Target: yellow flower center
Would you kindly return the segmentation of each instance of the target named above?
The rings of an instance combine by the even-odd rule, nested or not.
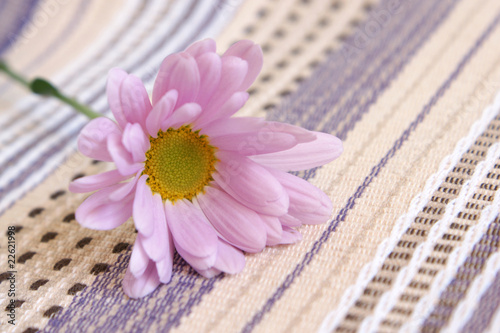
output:
[[[215,170],[215,164],[217,160],[215,156],[215,152],[216,148],[210,145],[207,136],[199,134],[199,131],[193,131],[188,124],[177,129],[170,128],[164,132],[159,130],[157,138],[150,137],[150,148],[146,153],[146,157],[145,168],[143,173],[148,175],[147,183],[153,192],[159,193],[164,200],[169,200],[173,202],[179,199],[191,199],[198,194],[204,192],[204,187],[213,179],[212,174]]]

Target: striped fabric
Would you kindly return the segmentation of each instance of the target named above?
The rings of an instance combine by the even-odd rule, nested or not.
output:
[[[112,231],[84,230],[74,219],[74,211],[86,196],[67,192],[70,179],[109,170],[109,165],[87,159],[76,152],[76,136],[87,120],[55,101],[32,96],[0,78],[0,238],[0,304],[4,309],[10,300],[6,292],[10,284],[7,265],[6,232],[11,225],[16,229],[16,326],[10,325],[6,314],[0,318],[1,332],[76,332],[80,331],[157,332],[499,332],[500,320],[500,150],[500,3],[496,0],[307,0],[128,1],[41,0],[0,2],[0,53],[13,67],[30,76],[47,76],[64,90],[103,114],[109,114],[104,88],[108,69],[118,66],[141,77],[150,91],[160,62],[167,54],[181,50],[194,41],[208,36],[216,38],[221,51],[238,39],[249,38],[263,46],[265,66],[249,92],[251,97],[238,116],[261,116],[333,134],[344,140],[344,153],[339,159],[323,167],[296,173],[329,194],[334,206],[331,218],[322,225],[300,227],[304,239],[296,245],[271,247],[258,254],[247,254],[245,271],[235,276],[201,277],[176,254],[172,281],[140,300],[131,300],[120,289],[136,235],[132,220]]]

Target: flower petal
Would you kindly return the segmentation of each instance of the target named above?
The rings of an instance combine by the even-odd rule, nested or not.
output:
[[[278,217],[265,215],[260,215],[261,218],[264,222],[266,228],[267,234],[267,239],[266,244],[267,246],[271,246],[279,244],[282,238],[282,226]]]
[[[210,256],[201,258],[192,255],[183,248],[179,246],[178,245],[174,238],[174,241],[175,247],[180,256],[191,266],[195,269],[198,270],[205,270],[211,268],[214,264],[216,260],[217,253],[215,252]]]
[[[249,94],[246,92],[236,92],[223,104],[219,110],[217,115],[219,119],[223,119],[231,117],[235,113],[242,108],[249,98]],[[196,122],[198,127],[201,128],[206,124],[211,122],[215,119],[213,119],[206,114],[207,116],[203,117],[205,114],[204,112],[201,117]]]
[[[83,193],[95,191],[118,183],[130,177],[128,176],[124,176],[119,173],[118,170],[112,170],[103,173],[84,177],[78,178],[69,184],[69,190],[74,193]]]
[[[117,68],[112,68],[108,73],[107,85],[106,90],[108,99],[108,103],[111,110],[117,122],[121,128],[124,128],[127,122],[127,121],[123,112],[122,107],[120,95],[121,88],[123,83],[128,76],[126,72],[121,69]]]
[[[195,205],[189,201],[184,199],[176,201],[173,205],[168,199],[165,203],[165,211],[168,224],[177,248],[181,247],[186,252],[193,256],[200,258],[213,257],[214,261],[217,251],[217,235],[205,216]],[[209,266],[213,266],[213,261]]]
[[[78,148],[81,153],[88,157],[103,161],[112,161],[112,158],[107,149],[107,140],[110,135],[115,135],[119,136],[121,132],[117,124],[110,119],[105,117],[98,117],[98,118],[91,120],[81,131],[78,138]]]
[[[214,268],[219,270],[230,274],[234,274],[238,273],[242,271],[245,265],[245,256],[241,251],[230,245],[224,241],[219,239],[218,244],[217,259],[215,263]]]
[[[139,179],[137,183],[136,191],[133,206],[133,217],[135,226],[140,233],[146,237],[150,237],[154,231],[153,208],[153,195],[151,190],[146,182],[148,175],[142,175]]]
[[[158,287],[160,283],[155,263],[152,261],[150,261],[146,270],[142,276],[136,277],[131,273],[130,269],[127,270],[122,283],[122,287],[124,291],[129,297],[134,298],[140,298],[145,296],[151,293]]]
[[[140,125],[136,123],[134,124],[128,123],[125,128],[123,133],[122,140],[122,144],[131,154],[133,162],[144,162],[146,158],[145,154],[150,147],[150,143],[149,139],[144,132]]]
[[[146,125],[147,131],[151,137],[156,138],[158,132],[162,126],[161,126],[170,116],[172,112],[177,101],[178,95],[178,91],[174,89],[169,91],[164,95],[161,98],[154,106],[152,110],[148,116],[146,120]]]
[[[307,130],[301,127],[292,125],[287,123],[267,121],[264,129],[270,132],[286,133],[294,136],[299,143],[305,143],[313,141],[317,139],[316,132]]]
[[[137,183],[137,181],[140,175],[139,171],[134,178],[130,181],[125,183],[120,183],[117,189],[114,191],[109,195],[109,199],[112,201],[120,201],[122,200],[133,192],[135,192],[135,188]]]
[[[76,219],[82,226],[92,229],[101,230],[109,230],[117,227],[124,223],[132,214],[132,204],[133,196],[130,196],[119,202],[114,202],[109,199],[109,195],[117,189],[121,184],[117,184],[98,191],[88,197],[78,208],[75,213]]]
[[[225,135],[236,134],[243,132],[247,133],[250,132],[255,132],[260,130],[264,127],[266,123],[263,118],[249,117],[235,117],[231,118],[221,118],[209,123],[201,128],[200,133],[207,135],[211,139]],[[202,116],[196,121],[197,125],[196,129],[200,129],[199,123]]]
[[[145,251],[141,243],[140,238],[136,238],[130,259],[128,267],[130,271],[135,277],[139,277],[143,275],[148,266],[150,260]]]
[[[209,52],[211,53],[215,53],[216,51],[216,42],[212,39],[209,38],[193,43],[184,52],[188,53],[195,58]]]
[[[248,89],[254,81],[260,72],[262,68],[263,64],[263,54],[260,46],[255,44],[249,40],[241,40],[232,45],[228,50],[224,53],[223,58],[230,56],[238,57],[244,60],[248,63],[248,71],[245,78],[241,84],[238,89],[242,91]]]
[[[152,216],[152,222],[154,225],[154,230],[150,237],[142,237],[142,243],[146,252],[150,258],[156,262],[159,261],[169,254],[170,242],[169,229],[168,231],[162,199],[159,194],[153,195]],[[142,236],[140,233],[138,237]]]
[[[214,277],[220,274],[221,272],[221,271],[215,268],[211,268],[204,270],[194,269],[201,275],[209,279]]]
[[[201,112],[201,108],[198,104],[194,103],[186,103],[176,110],[173,113],[162,125],[162,130],[165,131],[169,128],[173,127],[174,128],[178,128],[183,125],[192,123],[199,116]]]
[[[161,283],[166,283],[170,282],[172,275],[173,264],[174,246],[173,239],[172,241],[171,236],[169,233],[169,245],[168,252],[164,258],[157,262],[156,263],[156,267],[158,272],[159,278]]]
[[[198,196],[199,205],[210,222],[221,236],[229,243],[247,252],[259,252],[264,248],[266,241],[266,229],[263,222],[257,213],[239,203],[226,193],[212,187],[208,186],[204,195]]]
[[[129,123],[139,123],[145,131],[146,129],[145,122],[147,116],[151,110],[151,103],[147,92],[141,80],[136,76],[131,74],[123,81],[120,92],[120,97],[123,114]]]
[[[166,92],[173,89],[177,90],[179,94],[176,106],[176,108],[186,103],[193,102],[195,101],[199,91],[200,85],[200,76],[197,64],[193,56],[185,52],[169,55],[162,63],[153,88],[153,104],[156,104]]]
[[[216,119],[220,118],[219,111],[229,98],[236,92],[240,91],[239,88],[244,80],[248,70],[248,66],[247,62],[237,57],[228,56],[223,58],[222,59],[221,79],[218,87],[204,110],[204,114],[211,119]]]
[[[288,214],[300,220],[305,224],[317,224],[324,223],[329,217],[332,211],[332,203],[328,196],[322,191],[308,182],[300,178],[285,172],[276,170],[268,169],[271,174],[279,181],[288,193],[290,201]]]
[[[219,55],[215,53],[206,53],[196,58],[197,63],[200,75],[200,90],[198,95],[195,101],[202,106],[202,107],[206,105],[220,84],[222,63]]]
[[[320,166],[328,163],[339,157],[343,150],[342,143],[338,138],[328,134],[317,132],[315,132],[317,139],[313,141],[299,144],[290,149],[283,151],[260,155],[252,156],[251,159],[259,163],[284,171],[295,171],[304,170]]]
[[[302,225],[302,222],[298,219],[288,214],[285,214],[281,216],[280,215],[279,219],[282,225],[290,227],[297,227]]]
[[[292,244],[302,240],[302,236],[300,232],[294,229],[290,228],[286,226],[283,226],[283,230],[282,237],[280,244]]]
[[[119,171],[123,175],[131,175],[137,172],[143,167],[143,163],[138,163],[133,161],[133,157],[122,144],[121,136],[112,134],[108,137],[107,144],[108,150],[111,156]]]
[[[294,136],[286,133],[274,133],[263,130],[259,132],[251,132],[226,135],[211,139],[210,141],[212,145],[222,150],[228,150],[226,151],[236,152],[241,155],[246,156],[271,153],[289,149],[297,145],[297,141]]]
[[[275,216],[279,216],[287,213],[289,202],[288,196],[285,190],[272,174],[263,167],[243,156],[237,154],[221,151],[216,155],[220,161],[216,165],[217,172],[212,175],[217,184],[223,188],[227,193],[246,206],[260,213]]]
[[[296,126],[277,122],[267,122],[260,119],[237,117],[217,120],[204,126],[200,132],[207,135],[213,145],[225,150],[236,151],[243,155],[254,155],[271,153],[289,149],[300,143],[304,143],[312,141],[316,139],[316,134]],[[199,124],[204,114],[196,121],[196,127],[200,127]]]

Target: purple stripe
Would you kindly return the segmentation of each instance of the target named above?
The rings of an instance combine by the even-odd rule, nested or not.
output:
[[[65,43],[68,38],[79,25],[84,16],[85,13],[92,2],[91,0],[80,0],[79,6],[76,10],[66,26],[60,30],[59,35],[54,40],[51,44],[45,46],[45,48],[40,55],[30,62],[23,70],[23,72],[30,72],[33,68],[38,66],[54,52],[61,46]],[[0,88],[0,95],[4,90]]]
[[[313,246],[311,250],[305,255],[301,263],[297,265],[293,272],[288,275],[282,284],[268,300],[264,305],[245,326],[242,332],[251,332],[261,321],[266,313],[270,311],[278,300],[282,297],[285,292],[293,283],[296,278],[301,274],[305,267],[309,264],[341,222],[345,221],[349,211],[353,209],[356,204],[356,200],[359,199],[366,189],[378,175],[382,169],[408,139],[412,133],[425,118],[429,113],[431,109],[444,94],[462,71],[463,69],[487,38],[497,26],[500,20],[500,12],[465,56],[451,75],[438,90],[410,125],[396,141],[393,146],[379,162],[378,164],[373,167],[370,173],[356,191],[349,199],[347,203],[341,210],[334,220],[330,222],[328,227],[317,242]]]
[[[69,20],[67,25],[61,30],[59,34],[50,45],[46,45],[44,50],[20,72],[29,73],[33,68],[38,66],[62,45],[64,44],[67,39],[73,32],[77,28],[90,4],[91,4],[91,0],[81,0],[79,6],[70,20]],[[10,121],[0,128],[4,128],[7,126],[11,126],[21,119],[25,119],[25,112],[19,112],[19,114]],[[0,86],[0,95],[10,88],[10,84],[11,83],[7,82]],[[32,109],[30,106],[26,110]]]
[[[489,225],[487,230],[478,243],[475,244],[469,256],[465,261],[462,266],[458,268],[454,278],[446,288],[440,295],[440,300],[426,319],[423,325],[426,329],[437,330],[445,326],[448,322],[457,305],[465,296],[469,287],[477,276],[481,273],[489,257],[494,253],[498,251],[498,244],[499,236],[497,236],[500,225],[498,217]],[[490,246],[485,244],[492,244]]]
[[[331,131],[336,131],[338,124],[347,116],[350,111],[360,103],[359,98],[364,94],[377,92],[372,83],[379,81],[381,77],[388,77],[381,82],[390,82],[393,78],[394,73],[398,74],[400,68],[396,68],[391,75],[386,75],[387,65],[396,65],[400,61],[404,63],[410,59],[405,53],[411,53],[418,49],[427,36],[426,29],[433,30],[434,24],[428,24],[428,16],[437,14],[431,10],[427,13],[416,14],[415,10],[421,12],[424,5],[431,5],[438,8],[450,1],[428,2],[411,2],[408,7],[404,7],[404,13],[399,13],[390,19],[390,25],[385,28],[376,40],[372,40],[363,53],[352,59],[343,59],[342,54],[337,54],[334,61],[330,60],[318,70],[321,74],[314,84],[308,86],[301,90],[301,94],[294,95],[299,98],[292,99],[280,109],[281,115],[287,115],[289,108],[297,108],[297,105],[309,108],[314,107],[315,113],[308,122],[309,129],[322,130],[318,127],[320,122],[325,122],[324,116],[335,104],[339,104],[339,110],[328,118],[325,127],[321,129],[331,128]],[[350,91],[354,91],[353,96],[343,103],[340,99]],[[352,35],[345,45],[352,45],[356,35]],[[414,18],[418,20],[417,24],[407,21]],[[373,70],[373,63],[379,64]],[[326,97],[321,100],[318,95]],[[291,117],[300,115],[292,113]],[[346,61],[350,67],[346,69]],[[366,75],[367,71],[371,71],[370,75]],[[370,101],[364,104],[370,105]],[[407,34],[406,30],[411,30]],[[331,122],[335,124],[333,128]]]
[[[0,37],[0,55],[4,53],[8,49],[12,43],[11,36],[17,36],[25,25],[29,20],[33,13],[39,0],[31,0],[26,3],[20,2],[19,4],[24,7],[24,11],[18,14],[19,16],[12,30],[6,31],[5,35]],[[2,2],[2,8],[7,3],[6,1]]]
[[[465,325],[462,330],[462,332],[468,332],[472,333],[479,332],[484,332],[490,323],[496,310],[500,307],[500,272],[496,275],[494,280],[487,290],[482,296],[480,300],[476,306],[476,308],[472,316]]]
[[[347,139],[347,134],[353,129],[355,125],[376,101],[385,90],[398,76],[402,70],[420,48],[437,28],[445,19],[453,9],[457,2],[453,1],[441,1],[439,2],[434,2],[430,9],[418,23],[409,33],[401,39],[401,43],[394,49],[390,49],[386,43],[389,43],[392,38],[388,35],[388,40],[380,43],[382,48],[390,50],[389,54],[381,63],[365,80],[352,97],[341,106],[335,115],[328,120],[321,130],[333,133],[343,140]],[[372,60],[371,57],[367,57],[366,61],[362,66],[358,66],[358,74],[360,77],[365,73],[365,69]],[[322,105],[327,110],[335,99],[335,97],[326,100]],[[307,176],[314,177],[317,169],[311,169]],[[344,126],[339,129],[340,124],[349,116],[348,120]],[[407,25],[407,21],[402,19],[403,25]],[[367,94],[370,98],[361,98]],[[409,13],[415,9],[408,8]],[[430,20],[434,16],[434,21]],[[342,97],[339,94],[337,98]],[[388,67],[390,71],[386,71]]]
[[[148,296],[139,300],[130,299],[124,295],[120,285],[117,281],[121,275],[125,273],[130,257],[130,252],[124,255],[120,255],[117,262],[108,272],[97,277],[92,286],[86,288],[82,293],[73,300],[72,304],[59,315],[50,320],[44,331],[50,332],[81,331],[87,331],[93,329],[97,329],[104,332],[125,330],[125,326],[130,323],[130,318],[146,307],[148,308],[148,317],[134,322],[132,328],[128,331],[146,331],[162,313],[170,313],[173,306],[180,307],[178,311],[170,316],[167,325],[161,327],[165,329],[178,325],[180,319],[185,312],[198,302],[198,294],[210,288],[208,279],[200,279],[197,273],[193,270],[176,254],[174,260],[173,275],[180,277],[176,284],[171,283],[163,285]],[[92,312],[74,319],[74,313],[84,314],[86,308],[93,308]],[[155,307],[161,306],[162,312],[156,313],[149,306],[155,301]],[[199,284],[201,284],[198,291],[190,294],[187,298],[182,294],[191,291]],[[117,306],[121,307],[113,315],[109,316],[109,309]],[[107,320],[101,324],[97,322],[105,315]],[[180,273],[187,270],[187,274]],[[161,292],[164,296],[158,297]]]
[[[4,8],[7,3],[6,1],[1,1],[0,4],[0,22],[2,22],[4,17],[9,15],[11,14],[7,11],[4,11]],[[4,39],[4,36],[2,35],[0,35],[0,40]]]
[[[376,43],[372,41],[372,46],[361,60],[351,61],[355,69],[347,70],[338,55],[317,70],[322,76],[326,76],[324,84],[318,86],[313,84],[299,91],[298,98],[291,99],[276,111],[281,118],[285,117],[287,122],[296,121],[293,117],[299,113],[289,112],[294,109],[305,110],[312,108],[306,103],[312,103],[316,111],[306,124],[301,124],[311,129],[333,133],[343,140],[347,137],[348,133],[377,100],[379,96],[398,76],[401,71],[412,57],[451,11],[456,3],[444,2],[426,2],[432,5],[429,11],[420,15],[414,15],[418,8],[411,7],[405,8],[405,15],[401,13],[397,14],[398,21],[392,23]],[[333,108],[345,93],[355,86],[353,96],[347,101],[339,104],[339,109],[329,117],[327,122],[320,117]],[[367,68],[379,58],[383,59],[375,69],[367,76]],[[304,179],[315,177],[316,169],[305,171]],[[409,24],[411,17],[423,17],[414,25]],[[339,131],[338,126],[349,116],[349,120]],[[327,72],[332,63],[334,64],[332,73]],[[316,100],[323,101],[319,106],[314,106]],[[406,26],[410,30],[408,34],[403,33]],[[319,128],[319,122],[325,122],[325,125]],[[413,4],[423,5],[421,1]],[[388,66],[392,71],[387,72]],[[322,79],[315,79],[316,83]],[[362,98],[368,95],[368,99]],[[396,45],[391,48],[392,44]]]
[[[413,56],[421,47],[431,34],[444,20],[455,6],[456,1],[440,1],[434,3],[427,15],[437,17],[433,22],[426,19],[421,20],[402,41],[395,50],[391,51],[388,56],[377,69],[363,83],[355,95],[346,103],[339,110],[340,117],[329,120],[335,124],[339,124],[344,121],[354,106],[358,104],[358,110],[355,115],[350,117],[348,122],[340,129],[336,131],[341,138],[345,138],[348,132],[354,128],[354,124],[357,123],[368,110],[371,105],[375,104],[382,92],[397,78],[399,74]],[[357,95],[361,96],[365,92],[369,92],[370,97],[365,102],[360,104]],[[386,72],[389,64],[395,65],[390,72]],[[406,41],[416,40],[413,45]],[[422,38],[415,38],[414,35],[420,35]],[[372,87],[373,81],[378,86]]]
[[[306,107],[315,106],[316,114],[311,114],[306,125],[310,129],[318,130],[318,124],[322,121],[324,116],[335,104],[339,103],[340,97],[349,91],[361,81],[361,76],[370,66],[387,53],[387,45],[394,41],[395,37],[400,35],[403,28],[410,26],[406,20],[417,17],[411,7],[396,16],[397,21],[392,21],[390,25],[383,30],[376,40],[372,40],[368,47],[362,50],[362,53],[353,58],[346,59],[342,51],[333,54],[325,63],[315,70],[314,80],[310,79],[299,87],[296,93],[283,100],[280,106],[271,114],[272,120],[278,120],[304,125],[301,121],[302,113],[289,111],[300,107]],[[355,34],[348,39],[344,45],[354,45]],[[327,102],[318,104],[318,95],[327,97]],[[386,8],[383,3],[376,11]],[[421,2],[412,2],[414,6],[421,5]]]
[[[101,289],[106,288],[108,291],[105,296],[110,298],[117,299],[120,294],[123,294],[119,288],[108,288],[111,282],[117,280],[121,273],[125,271],[127,267],[127,263],[130,257],[130,253],[119,255],[117,263],[111,267],[109,271],[104,274],[99,275],[95,280],[93,285],[84,289],[81,294],[74,297],[71,306],[73,307],[82,309],[84,307],[85,299],[84,295],[88,293],[97,294]],[[60,330],[67,331],[63,325],[71,319],[71,312],[65,309],[55,317],[51,319],[47,325],[43,330],[45,332],[60,332]],[[107,308],[103,306],[93,306],[93,311],[82,317],[83,323],[96,312],[103,311],[101,310]]]

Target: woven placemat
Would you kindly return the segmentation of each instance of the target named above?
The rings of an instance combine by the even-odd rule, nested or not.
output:
[[[176,255],[172,281],[143,299],[131,300],[120,289],[136,235],[132,220],[112,231],[95,231],[82,228],[74,219],[74,211],[86,196],[66,190],[71,179],[108,170],[109,164],[92,161],[75,152],[75,137],[86,120],[52,101],[26,96],[21,90],[0,81],[1,103],[1,199],[0,307],[5,308],[14,298],[16,326],[9,325],[6,314],[0,318],[2,332],[142,331],[211,332],[313,332],[472,331],[494,330],[500,326],[500,258],[498,250],[500,198],[496,196],[500,183],[500,55],[500,3],[494,0],[306,1],[179,1],[148,1],[105,2],[92,1],[38,1],[9,9],[12,22],[19,13],[19,35],[24,33],[43,11],[49,19],[31,39],[13,42],[4,54],[11,64],[30,74],[44,74],[101,112],[107,112],[104,90],[105,72],[116,65],[140,76],[150,86],[162,57],[206,36],[214,36],[221,51],[237,40],[247,38],[263,46],[264,68],[250,91],[250,99],[238,115],[261,116],[336,135],[344,141],[344,153],[336,162],[298,174],[330,195],[335,209],[326,224],[300,227],[304,239],[296,245],[266,248],[262,253],[247,255],[244,272],[205,280]],[[8,296],[7,231],[15,228],[16,259],[15,298]],[[53,15],[46,10],[49,3],[59,4]]]

